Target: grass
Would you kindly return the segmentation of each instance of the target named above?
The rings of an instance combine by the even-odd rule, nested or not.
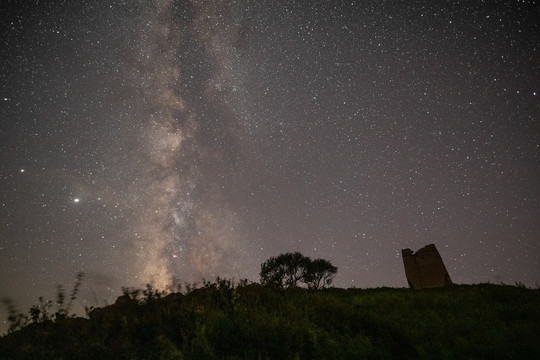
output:
[[[42,319],[0,338],[0,359],[271,359],[435,359],[451,359],[458,358],[479,359],[540,358],[540,346],[536,340],[540,330],[540,290],[516,286],[483,284],[477,285],[458,285],[446,288],[422,290],[388,288],[368,289],[343,289],[335,288],[315,290],[294,287],[283,289],[242,282],[239,286],[228,280],[218,279],[215,283],[205,282],[204,287],[169,295],[147,288],[144,292],[129,290],[113,305],[90,311],[88,318],[64,316]]]

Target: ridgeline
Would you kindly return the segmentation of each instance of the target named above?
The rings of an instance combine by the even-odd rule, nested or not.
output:
[[[34,312],[34,321],[0,338],[0,359],[161,359],[365,359],[458,359],[540,359],[540,289],[530,289],[520,286],[482,284],[478,285],[457,285],[445,288],[421,290],[390,288],[366,289],[344,289],[334,288],[314,290],[294,287],[283,289],[244,281],[237,285],[230,281],[217,278],[216,282],[205,282],[203,287],[169,295],[148,288],[144,291],[127,290],[113,305],[88,311],[88,318],[58,314],[44,317]]]

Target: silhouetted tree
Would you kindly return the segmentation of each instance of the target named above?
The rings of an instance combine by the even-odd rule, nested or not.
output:
[[[337,272],[337,268],[332,265],[329,261],[322,259],[318,259],[314,261],[298,252],[277,255],[276,257],[271,257],[261,265],[261,270],[260,275],[262,284],[273,285],[280,287],[297,286],[300,281],[305,284],[310,288],[317,289],[322,288],[328,285],[332,282],[333,277]]]
[[[323,288],[331,284],[334,276],[337,272],[337,267],[333,266],[329,261],[322,259],[317,259],[310,262],[304,281],[310,289],[318,289]]]
[[[288,286],[296,286],[298,282],[303,280],[311,260],[298,252],[281,254],[276,257],[271,257],[261,265],[261,283],[273,285],[281,287]]]
[[[281,255],[282,259],[285,264],[285,276],[284,281],[286,286],[296,286],[298,282],[303,281],[308,271],[310,262],[311,262],[310,258],[305,256],[298,252],[288,253]]]
[[[282,287],[284,286],[285,276],[287,266],[283,260],[282,254],[276,257],[271,257],[261,265],[261,271],[260,273],[261,283],[267,285],[272,285]]]

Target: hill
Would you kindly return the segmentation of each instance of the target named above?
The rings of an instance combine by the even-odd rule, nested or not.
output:
[[[484,284],[478,285],[458,285],[446,288],[422,290],[388,288],[368,289],[343,289],[335,288],[316,290],[297,288],[280,289],[242,282],[238,286],[227,280],[218,279],[215,283],[205,282],[202,288],[166,295],[148,288],[145,292],[127,291],[111,306],[91,310],[87,318],[63,316],[31,324],[0,338],[0,359],[269,359],[383,359],[387,358],[434,359],[476,358],[505,359],[539,359],[540,309],[540,290],[514,286]]]

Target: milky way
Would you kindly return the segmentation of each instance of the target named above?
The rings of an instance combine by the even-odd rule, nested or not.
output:
[[[174,282],[193,283],[218,276],[257,281],[260,264],[270,256],[295,250],[311,257],[328,259],[339,268],[334,285],[342,287],[407,286],[400,251],[405,248],[417,249],[435,242],[452,279],[458,283],[499,282],[537,286],[540,281],[540,131],[538,39],[540,14],[534,1],[461,2],[417,1],[408,3],[347,1],[59,1],[0,2],[0,157],[0,296],[10,297],[24,311],[40,296],[53,299],[57,283],[69,287],[79,270],[85,273],[80,305],[98,306],[116,299],[122,286],[142,286],[149,282],[161,289]]]
[[[192,13],[193,21],[182,29],[175,23],[182,20],[175,17],[175,9],[173,1],[161,1],[143,11],[141,24],[142,34],[134,51],[135,64],[131,64],[136,72],[132,82],[144,105],[136,111],[133,116],[144,116],[141,134],[142,146],[141,151],[134,153],[135,157],[141,157],[134,165],[138,180],[127,189],[132,213],[129,223],[134,233],[129,234],[134,240],[135,267],[131,270],[135,277],[152,283],[162,289],[171,284],[174,277],[181,275],[184,281],[195,281],[204,276],[240,276],[239,264],[243,262],[242,268],[249,263],[247,253],[238,222],[234,220],[234,214],[219,200],[222,189],[211,188],[208,198],[198,196],[195,202],[193,194],[198,191],[198,185],[207,174],[203,169],[205,163],[213,164],[211,158],[220,159],[221,151],[207,147],[199,138],[198,123],[205,120],[191,103],[183,98],[180,89],[183,83],[182,69],[191,65],[181,61],[182,42],[193,41],[201,46],[200,50],[207,60],[208,77],[202,86],[204,95],[210,99],[212,105],[223,111],[227,105],[213,95],[216,83],[225,82],[223,69],[228,69],[227,56],[221,48],[228,49],[229,43],[222,44],[223,38],[230,35],[228,29],[217,29],[213,19],[222,16],[220,10],[226,10],[226,6],[214,9],[203,3],[190,5],[189,9]]]

